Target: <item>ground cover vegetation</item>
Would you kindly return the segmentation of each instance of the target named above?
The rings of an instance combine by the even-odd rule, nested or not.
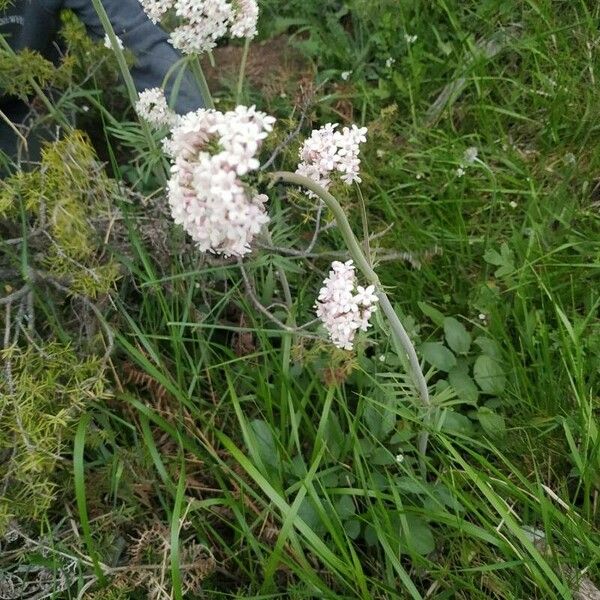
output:
[[[203,121],[176,122],[157,96],[141,110],[126,74],[132,58],[108,26],[106,42],[92,42],[72,14],[63,13],[64,60],[57,68],[34,53],[0,49],[0,87],[31,99],[38,126],[55,132],[36,166],[25,171],[5,156],[7,174],[0,183],[2,366],[0,387],[0,598],[499,598],[596,598],[600,596],[600,447],[599,416],[600,134],[600,5],[589,1],[261,0],[257,35],[246,22],[200,58],[187,57],[219,112]],[[237,179],[221,185],[251,218],[214,215],[215,229],[238,238],[216,237],[178,210],[190,195],[209,206],[202,172],[230,168]],[[320,175],[357,238],[354,249],[335,206],[291,177],[297,169],[309,176]],[[412,366],[392,315],[396,314],[416,351],[421,369]],[[346,309],[331,311],[332,289],[351,291]],[[190,43],[183,30],[175,40],[182,48]],[[261,115],[233,110],[254,105]],[[250,123],[259,141],[246,139]],[[321,127],[338,122],[337,135]],[[337,154],[322,155],[334,143]]]

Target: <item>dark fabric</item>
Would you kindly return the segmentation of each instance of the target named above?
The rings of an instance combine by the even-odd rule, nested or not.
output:
[[[135,55],[135,62],[131,73],[138,91],[153,87],[161,87],[166,75],[182,57],[169,43],[166,32],[147,18],[138,0],[103,0],[102,2],[116,34],[120,37],[125,47]],[[36,50],[50,60],[56,60],[58,55],[54,41],[59,25],[59,11],[64,8],[72,9],[82,21],[92,37],[99,39],[104,38],[104,31],[91,0],[15,0],[14,4],[0,15],[0,34],[5,35],[11,46],[16,51],[26,48]],[[204,105],[201,93],[191,74],[186,71],[178,83],[177,96],[173,98],[173,85],[180,70],[176,69],[171,73],[166,89],[167,97],[172,99],[175,110],[181,115]],[[11,98],[2,98],[0,89],[0,108],[13,120],[27,113],[22,102]],[[0,122],[0,149],[8,153],[14,150],[16,141],[9,127]]]

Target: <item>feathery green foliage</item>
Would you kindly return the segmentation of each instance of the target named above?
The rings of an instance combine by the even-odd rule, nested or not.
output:
[[[0,452],[3,458],[0,468],[1,493],[0,502],[0,531],[4,529],[12,518],[24,523],[31,519],[38,520],[45,517],[53,502],[62,493],[65,471],[69,470],[66,454],[70,448],[80,414],[93,403],[105,401],[110,395],[101,361],[95,357],[80,358],[69,346],[56,342],[50,342],[37,347],[31,345],[25,348],[12,346],[2,351],[2,359],[6,375],[0,380],[0,409],[3,425],[0,435]]]

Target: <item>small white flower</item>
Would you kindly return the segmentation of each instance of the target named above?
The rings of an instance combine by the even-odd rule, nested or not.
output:
[[[403,454],[397,454],[395,458],[396,463],[400,464],[404,461],[404,457],[405,458]]]
[[[352,73],[352,71],[345,71],[340,74],[342,81],[347,81],[350,77]]]
[[[404,36],[405,40],[407,43],[408,44],[412,44],[416,42],[418,38],[418,36],[416,35],[411,35],[406,33]]]
[[[423,179],[425,175],[421,172],[417,172],[415,176],[416,179],[419,180]]]
[[[113,49],[113,48],[110,37],[109,37],[108,33],[105,33],[104,40],[104,46],[109,49]],[[124,47],[122,40],[119,36],[115,36],[116,38],[118,47],[123,51]]]
[[[392,57],[388,57],[385,62],[386,69],[391,67],[395,64],[396,60]]]
[[[509,205],[511,208],[516,209],[518,207],[518,203],[514,200],[510,202]]]
[[[484,313],[480,313],[478,316],[479,320],[484,321],[488,318],[487,317]]]
[[[369,328],[369,320],[376,308],[377,297],[374,293],[374,286],[369,286],[365,288],[356,285],[355,268],[352,259],[344,263],[334,260],[329,275],[324,281],[315,306],[317,315],[323,323],[329,334],[332,343],[341,349],[352,350],[355,336],[358,330],[365,331]]]
[[[466,171],[462,168],[464,167],[460,167],[456,169],[456,176],[459,177],[459,178],[464,176],[465,172]]]
[[[478,156],[478,150],[477,148],[473,146],[474,147],[470,147],[465,150],[463,158],[466,164],[468,165],[472,164],[477,160]]]
[[[385,354],[384,356],[383,354],[379,356],[379,361],[383,363],[386,359]]]

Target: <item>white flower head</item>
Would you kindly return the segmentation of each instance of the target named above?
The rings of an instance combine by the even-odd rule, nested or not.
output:
[[[145,90],[139,94],[139,98],[135,105],[135,109],[138,116],[157,128],[173,125],[177,118],[175,112],[170,109],[163,91],[159,88],[151,88]]]
[[[262,194],[255,194],[244,182],[241,177],[259,168],[260,164],[256,156],[264,139],[272,130],[275,119],[251,107],[239,106],[234,110],[224,113],[214,110],[200,109],[179,118],[172,130],[171,135],[164,143],[165,150],[172,158],[171,176],[168,187],[168,199],[174,221],[183,227],[196,243],[200,250],[230,255],[242,256],[251,250],[250,243],[269,220],[265,208],[267,197]]]
[[[331,175],[337,172],[344,183],[350,185],[354,182],[360,182],[360,144],[366,141],[367,128],[354,125],[339,130],[339,125],[329,123],[317,130],[313,130],[311,137],[305,141],[299,153],[301,161],[296,172],[313,180],[326,189],[331,185]],[[310,197],[314,197],[313,192],[306,192]]]
[[[378,298],[375,294],[374,286],[363,287],[356,284],[356,276],[353,261],[350,260],[344,263],[337,261],[333,262],[328,276],[324,281],[315,305],[318,318],[323,322],[333,344],[341,349],[352,350],[357,330],[366,331],[370,325],[368,321],[375,311]]]
[[[105,33],[104,40],[104,47],[105,47],[109,49],[113,49],[113,48],[110,37],[109,37],[108,33]],[[122,40],[119,36],[115,36],[116,38],[118,47],[123,51],[124,47]]]
[[[257,34],[257,25],[259,13],[259,8],[256,0],[238,0],[235,4],[234,14],[232,24],[230,29],[232,37],[253,39]]]
[[[347,81],[350,77],[352,73],[352,71],[343,71],[340,76],[343,81]]]
[[[210,50],[215,47],[219,39],[228,35],[235,38],[252,38],[256,36],[259,8],[256,0],[140,0],[145,12],[155,24],[171,9],[179,20],[179,25],[171,32],[169,40],[174,47],[187,54],[199,54]]]
[[[173,7],[174,0],[139,0],[142,7],[148,16],[155,24],[159,22],[167,11]]]
[[[463,159],[467,165],[473,164],[477,159],[478,157],[478,150],[476,147],[472,146],[473,147],[470,147],[465,150]]]
[[[395,64],[396,60],[392,57],[388,57],[385,62],[385,64],[386,68],[390,68]]]
[[[418,36],[416,35],[405,34],[404,37],[407,44],[412,44],[416,42],[418,38]]]

